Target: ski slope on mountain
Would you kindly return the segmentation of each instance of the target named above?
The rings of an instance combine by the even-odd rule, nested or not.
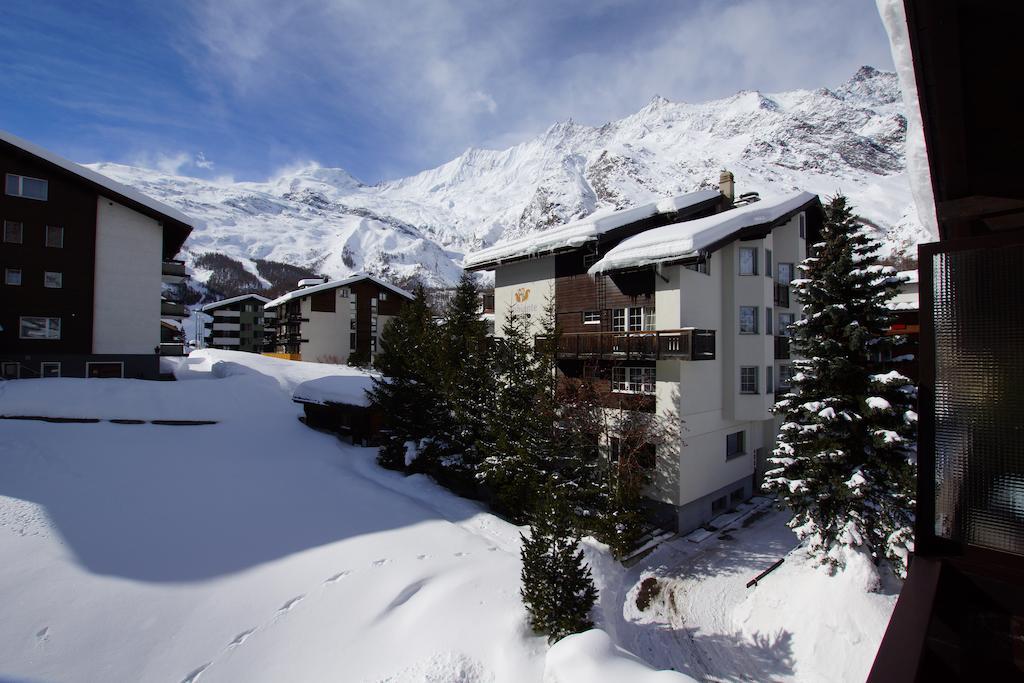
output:
[[[843,192],[893,251],[906,251],[927,237],[916,215],[905,170],[904,149],[907,125],[896,75],[863,66],[850,80],[836,87],[768,94],[752,91],[705,103],[672,102],[659,97],[631,116],[596,127],[565,121],[552,126],[540,136],[505,150],[471,149],[448,163],[412,176],[370,187],[344,171],[308,163],[288,170],[264,183],[198,179],[110,163],[94,164],[90,167],[179,209],[201,223],[187,244],[188,258],[213,250],[241,260],[268,259],[309,267],[336,279],[363,270],[392,280],[416,276],[433,285],[451,284],[458,278],[462,256],[469,251],[559,225],[603,209],[621,209],[714,186],[723,167],[735,173],[738,192],[782,194],[800,189],[826,196]]]

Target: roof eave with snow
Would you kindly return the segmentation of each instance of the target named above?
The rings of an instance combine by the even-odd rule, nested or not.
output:
[[[255,294],[246,294],[206,304],[199,309],[203,312],[205,312],[218,309],[229,305],[251,299],[256,299],[261,303],[265,304],[270,300],[265,297]]]
[[[609,272],[633,269],[657,264],[666,265],[696,260],[706,253],[715,251],[731,241],[766,230],[790,220],[793,216],[814,206],[820,206],[819,196],[808,192],[800,192],[780,197],[763,199],[757,202],[694,220],[677,223],[653,229],[625,239],[614,247],[588,270],[593,275]]]
[[[185,214],[174,208],[88,168],[64,158],[40,146],[0,129],[0,141],[22,152],[32,156],[60,170],[75,176],[94,188],[98,193],[125,205],[164,224],[165,230],[164,239],[165,253],[177,253],[195,225],[195,221]]]
[[[707,189],[667,198],[600,215],[593,215],[523,237],[502,242],[467,255],[463,261],[463,266],[467,271],[489,270],[506,263],[571,251],[598,240],[611,231],[621,229],[656,216],[672,214],[717,200],[723,195],[717,190]]]
[[[350,285],[363,280],[370,280],[409,300],[414,298],[413,294],[392,284],[366,273],[351,276],[345,279],[327,282],[321,285],[312,286],[294,290],[264,304],[264,309],[268,310],[279,306],[289,301],[316,293]]]

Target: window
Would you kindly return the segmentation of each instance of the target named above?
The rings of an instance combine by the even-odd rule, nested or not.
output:
[[[582,320],[584,325],[591,324],[600,324],[601,320],[601,316],[599,311],[584,311],[582,314]]]
[[[6,174],[6,194],[21,197],[45,201],[48,195],[48,184],[46,180],[11,174]]]
[[[756,247],[740,247],[739,252],[740,265],[739,270],[739,275],[758,275],[758,256]]]
[[[388,292],[384,291],[381,291],[379,295],[379,300],[382,301],[386,301],[388,297]]]
[[[598,255],[595,251],[594,253],[585,253],[583,256],[583,265],[584,269],[588,269],[595,264],[598,260]]]
[[[5,379],[18,379],[19,377],[20,364],[17,362],[4,362],[0,368],[0,372],[2,372],[2,377]]]
[[[756,306],[740,306],[739,334],[757,334],[759,327],[759,308]]]
[[[779,313],[778,317],[779,319],[779,335],[785,337],[789,337],[792,335],[791,326],[795,323],[795,313]]]
[[[711,504],[711,509],[712,515],[717,515],[724,512],[728,506],[728,500],[727,496],[721,496],[721,497],[714,499]]]
[[[3,241],[6,243],[10,243],[21,244],[23,241],[23,225],[21,222],[9,221],[4,221],[4,234]]]
[[[777,267],[778,271],[778,283],[788,285],[795,279],[794,263],[779,263]]]
[[[625,326],[626,314],[626,309],[622,308],[612,309],[612,331],[623,331],[627,328]]]
[[[20,338],[25,339],[44,339],[59,340],[61,337],[61,319],[58,317],[42,317],[26,316],[20,318]]]
[[[356,335],[353,331],[353,333],[350,333],[350,348],[351,350],[355,350],[357,346],[356,343]]]
[[[356,321],[357,323],[355,316],[354,316],[350,318],[350,330],[355,330],[356,328]]]
[[[371,337],[370,339],[370,343],[371,353],[376,353],[377,349],[377,338],[375,337]]]
[[[64,228],[59,226],[54,226],[46,225],[45,246],[57,248],[63,248],[64,244]]]
[[[768,336],[773,334],[773,324],[774,320],[773,313],[773,309],[769,306],[766,310],[766,328],[765,332]]]
[[[40,366],[40,377],[46,378],[50,378],[54,377],[59,378],[61,375],[61,362],[42,362]]]
[[[652,307],[644,307],[644,330],[656,330],[656,309]]]
[[[804,212],[799,213],[799,238],[806,238],[806,216]]]
[[[706,256],[705,259],[697,263],[685,265],[684,267],[690,270],[700,273],[708,275],[710,274],[710,256]]]
[[[642,308],[633,307],[629,309],[629,330],[639,330],[643,329],[643,312]]]
[[[733,490],[730,494],[730,502],[733,506],[743,501],[745,497],[744,493],[744,489],[741,487]]]
[[[56,272],[46,271],[44,274],[44,288],[62,288],[62,272]]]
[[[739,431],[727,435],[726,453],[727,459],[745,454],[745,431]]]
[[[774,379],[773,374],[774,370],[773,366],[766,366],[765,371],[765,379],[766,393],[774,393]]]
[[[339,297],[342,298],[349,298],[349,289],[347,288],[340,288],[339,291]]]
[[[614,367],[612,371],[612,377],[611,384],[613,392],[623,393],[654,394],[656,389],[656,369],[644,367]]]
[[[773,263],[772,249],[765,249],[765,275],[770,278],[773,270],[772,261]]]
[[[758,394],[758,382],[759,368],[756,366],[745,366],[740,368],[740,393],[745,394]]]
[[[22,283],[22,271],[18,268],[7,268],[5,271],[5,284],[12,286],[20,286]]]
[[[790,365],[780,365],[779,368],[778,389],[789,389],[791,386],[793,374],[793,367]]]
[[[86,374],[88,378],[123,378],[123,363],[119,362],[86,362]]]

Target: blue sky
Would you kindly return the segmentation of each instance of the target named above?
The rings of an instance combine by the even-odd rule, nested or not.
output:
[[[656,94],[678,101],[701,101],[748,89],[769,91],[840,84],[862,64],[892,69],[887,39],[873,2],[865,0],[592,0],[586,1],[388,0],[83,0],[63,2],[38,0],[5,4],[0,30],[5,57],[0,73],[0,126],[79,162],[117,161],[195,175],[260,181],[287,167],[310,161],[344,168],[366,182],[395,178],[443,163],[470,147],[508,147],[568,117],[595,126],[637,111]]]

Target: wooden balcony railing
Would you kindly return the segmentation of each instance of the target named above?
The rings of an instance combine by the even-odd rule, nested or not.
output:
[[[686,328],[673,330],[598,332],[561,334],[558,338],[556,353],[557,358],[601,358],[631,360],[658,360],[663,359],[686,360],[713,360],[715,356],[715,330]],[[550,342],[549,337],[539,335],[534,340],[539,347]]]
[[[790,358],[790,338],[782,336],[775,336],[774,341],[774,358],[777,360],[785,360]]]

